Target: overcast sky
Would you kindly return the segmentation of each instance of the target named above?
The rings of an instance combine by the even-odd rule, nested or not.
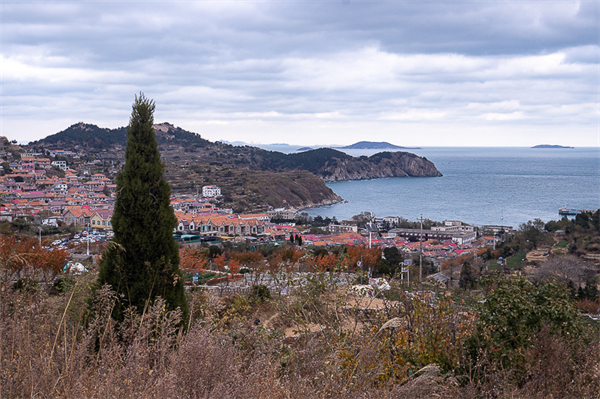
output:
[[[23,142],[42,138],[81,121],[111,128],[127,125],[135,94],[141,92],[156,102],[155,122],[169,122],[213,140],[309,145],[350,144],[360,140],[381,141],[410,146],[529,146],[539,144],[558,144],[576,146],[600,146],[600,122],[599,1],[352,1],[144,1],[1,1],[1,135]]]

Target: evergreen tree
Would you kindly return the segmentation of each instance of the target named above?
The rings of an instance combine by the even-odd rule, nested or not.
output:
[[[476,279],[474,271],[469,262],[464,262],[460,273],[460,277],[459,284],[460,288],[465,289],[463,290],[475,288]]]
[[[577,297],[577,292],[575,286],[575,285],[572,280],[569,280],[567,284],[567,289],[569,293],[571,300],[575,300]]]
[[[163,176],[164,165],[161,160],[153,127],[154,102],[141,94],[135,100],[127,132],[126,162],[123,170],[117,177],[117,195],[112,222],[114,234],[114,244],[109,245],[102,258],[98,280],[99,284],[109,284],[120,294],[121,300],[116,306],[114,315],[119,321],[124,307],[135,306],[140,313],[159,296],[165,299],[169,311],[180,307],[185,322],[190,315],[185,296],[178,247],[172,235],[177,221],[170,203],[170,187]]]
[[[586,282],[585,287],[582,291],[583,291],[583,297],[592,301],[596,301],[598,298],[599,294],[597,286],[594,280],[590,279],[589,278]]]

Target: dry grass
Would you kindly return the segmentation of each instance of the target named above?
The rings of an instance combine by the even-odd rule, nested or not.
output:
[[[527,378],[514,383],[510,370],[499,370],[484,383],[467,382],[451,374],[443,374],[437,366],[414,366],[412,375],[387,379],[381,357],[384,334],[376,332],[383,322],[406,312],[407,305],[383,300],[378,311],[364,312],[353,298],[335,290],[316,294],[310,290],[291,297],[262,302],[239,296],[226,298],[210,297],[196,292],[189,295],[193,323],[185,334],[176,328],[180,317],[178,312],[166,312],[160,299],[142,315],[130,312],[120,326],[109,317],[116,295],[106,288],[99,291],[93,302],[91,314],[86,311],[89,291],[85,282],[78,282],[73,291],[61,296],[49,296],[42,291],[22,292],[0,285],[0,398],[308,398],[535,397],[597,397],[600,390],[600,347],[596,338],[584,342],[563,342],[543,330],[526,356]],[[298,332],[292,338],[283,332],[292,327]]]

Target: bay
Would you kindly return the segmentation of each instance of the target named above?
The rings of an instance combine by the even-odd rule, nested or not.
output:
[[[538,218],[546,221],[559,219],[558,209],[566,205],[570,208],[585,209],[600,209],[600,148],[594,147],[570,149],[539,149],[512,147],[501,148],[453,147],[429,147],[420,149],[407,150],[432,161],[444,176],[433,178],[392,178],[356,181],[332,182],[326,184],[347,202],[304,210],[311,216],[335,217],[342,220],[365,211],[373,212],[377,217],[390,216],[401,216],[409,220],[415,220],[421,216],[434,220],[457,220],[476,225],[499,224],[517,227],[522,223]],[[345,150],[352,156],[371,155],[380,151],[368,150]]]

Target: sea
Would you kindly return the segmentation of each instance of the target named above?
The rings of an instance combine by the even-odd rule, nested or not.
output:
[[[512,147],[424,147],[420,149],[404,150],[427,158],[434,163],[443,176],[423,178],[391,178],[355,181],[331,182],[326,185],[345,200],[341,203],[303,210],[311,216],[334,217],[341,221],[363,212],[372,212],[376,217],[399,216],[414,222],[421,217],[437,221],[457,220],[474,225],[503,225],[518,228],[520,224],[538,218],[545,222],[560,219],[558,212],[561,207],[580,209],[600,209],[600,148],[593,147],[553,149]],[[342,150],[352,156],[371,155],[381,150]],[[293,147],[267,146],[262,148],[292,153]]]

